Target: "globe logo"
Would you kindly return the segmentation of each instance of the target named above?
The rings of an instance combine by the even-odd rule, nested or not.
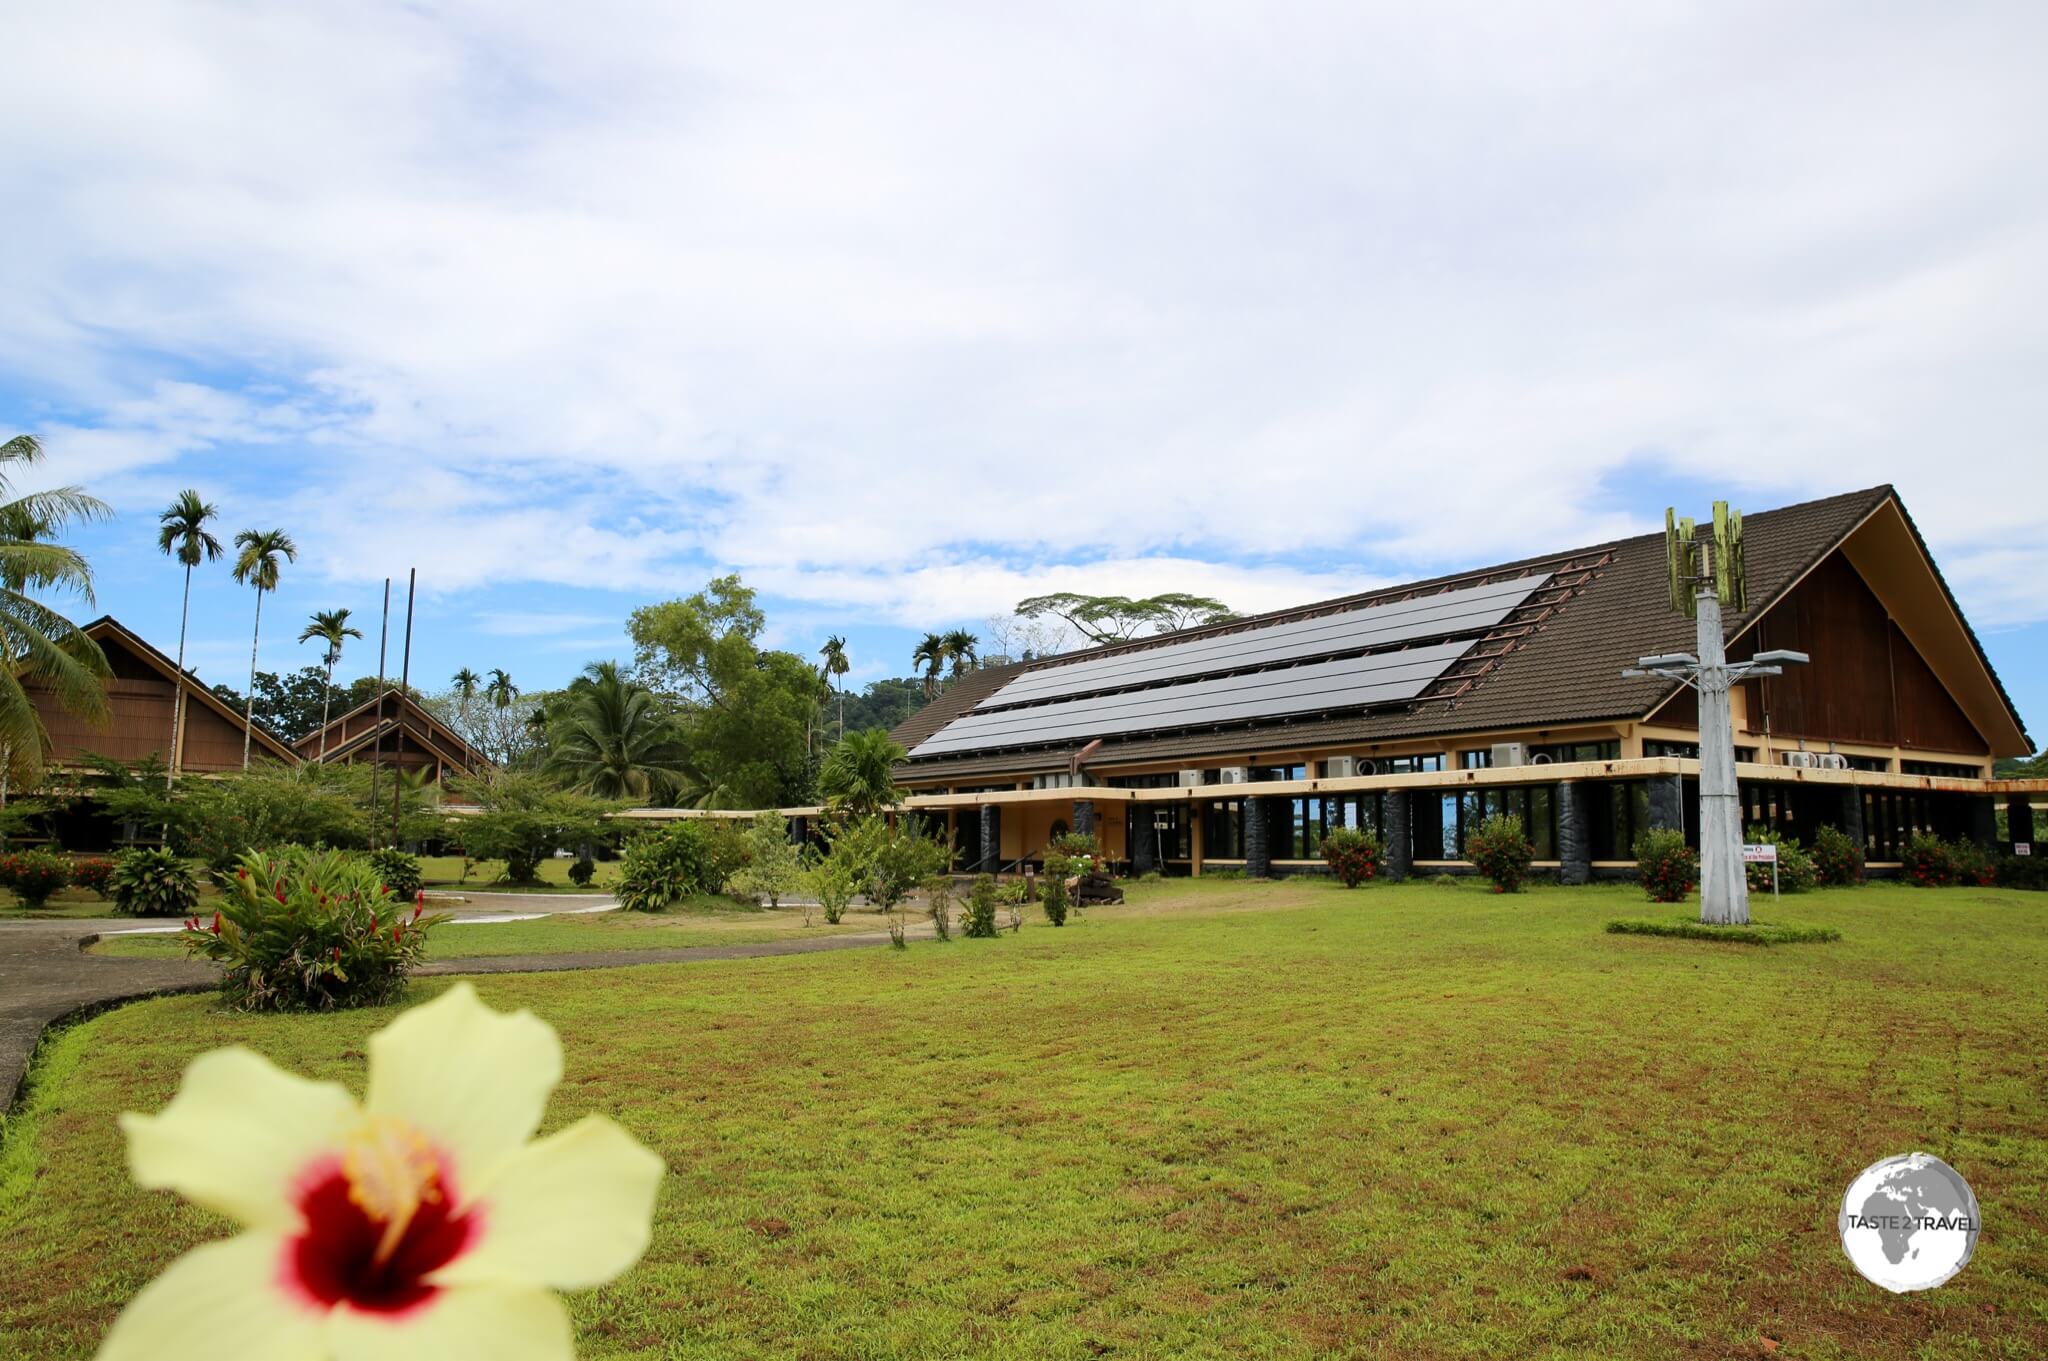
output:
[[[1864,1170],[1848,1187],[1837,1223],[1844,1251],[1864,1278],[1897,1294],[1928,1289],[1944,1284],[1965,1266],[1977,1245],[1981,1223],[1977,1200],[1965,1179],[1944,1161],[1930,1154],[1918,1152],[1886,1158]]]

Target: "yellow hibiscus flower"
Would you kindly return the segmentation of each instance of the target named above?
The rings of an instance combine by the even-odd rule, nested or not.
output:
[[[532,1140],[563,1064],[555,1030],[528,1011],[495,1012],[465,983],[406,1013],[370,1039],[368,1094],[360,1104],[339,1084],[306,1080],[239,1046],[207,1053],[190,1064],[176,1098],[157,1115],[123,1115],[132,1175],[142,1187],[169,1189],[241,1223],[244,1233],[194,1249],[174,1263],[128,1305],[103,1342],[100,1361],[236,1361],[557,1361],[574,1356],[568,1314],[553,1291],[597,1286],[632,1267],[648,1246],[662,1161],[609,1119],[594,1115],[544,1139]]]

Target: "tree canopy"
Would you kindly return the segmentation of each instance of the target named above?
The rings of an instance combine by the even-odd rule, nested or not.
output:
[[[1124,641],[1142,635],[1228,621],[1237,615],[1220,600],[1180,592],[1166,593],[1138,599],[1110,595],[1098,596],[1061,592],[1025,598],[1016,607],[1017,615],[1034,619],[1049,615],[1064,621],[1092,642],[1102,644]]]

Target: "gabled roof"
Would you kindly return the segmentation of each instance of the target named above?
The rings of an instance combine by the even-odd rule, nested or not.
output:
[[[910,750],[1024,672],[1252,627],[1369,606],[1471,582],[1549,570],[1584,581],[1521,635],[1483,644],[1467,654],[1465,679],[1457,686],[1433,688],[1418,702],[1392,708],[1106,741],[1091,764],[1161,761],[1226,751],[1394,741],[1459,733],[1553,728],[1642,718],[1672,694],[1669,681],[1620,675],[1643,654],[1691,650],[1693,624],[1667,608],[1663,540],[1660,532],[1188,630],[969,674],[894,730],[894,739]],[[1747,628],[1821,561],[1888,505],[1904,510],[1888,485],[1744,516],[1750,608],[1725,620],[1731,638]],[[980,752],[912,760],[900,772],[911,777],[1020,773],[1064,767],[1075,744],[1055,750]],[[2024,728],[1976,639],[1957,609],[1952,615],[1994,696],[1971,714],[1981,724],[2002,719],[2024,743]]]
[[[491,764],[454,730],[424,709],[417,701],[393,687],[338,716],[300,739],[295,745],[303,759],[332,761],[374,744],[380,735],[387,736],[402,730],[411,734],[423,747],[451,749],[460,763],[473,772]],[[396,700],[396,713],[344,740],[345,723],[375,708],[381,716],[387,701]],[[320,754],[322,732],[329,734],[324,759]]]
[[[225,703],[189,669],[180,678],[175,661],[110,615],[105,615],[81,627],[81,632],[104,646],[105,640],[114,639],[124,648],[156,669],[167,679],[182,684],[186,693],[236,727],[244,726],[246,716]],[[300,764],[300,759],[292,749],[263,725],[252,724],[253,740],[275,758],[289,764]]]

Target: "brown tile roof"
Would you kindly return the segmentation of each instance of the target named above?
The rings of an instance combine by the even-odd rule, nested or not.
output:
[[[1466,580],[1605,557],[1606,564],[1517,648],[1460,697],[1431,699],[1398,709],[1105,742],[1092,766],[1162,760],[1238,750],[1371,742],[1638,718],[1672,693],[1671,683],[1653,678],[1625,679],[1619,673],[1644,654],[1691,650],[1693,624],[1667,608],[1662,532],[1260,615],[1218,626],[1145,639],[1117,651],[1373,603]],[[1726,619],[1731,636],[1762,612],[1894,493],[1887,485],[1744,516],[1751,610]],[[1098,648],[1050,659],[971,673],[893,731],[909,750],[1023,670],[1107,652]],[[909,761],[899,770],[906,779],[1063,769],[1073,748],[1051,751],[974,754]]]

